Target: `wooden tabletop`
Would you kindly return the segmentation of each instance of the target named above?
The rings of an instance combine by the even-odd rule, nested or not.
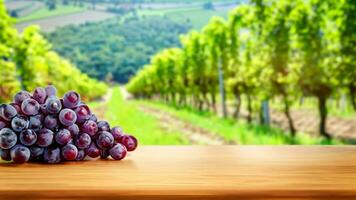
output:
[[[299,199],[356,199],[356,147],[348,146],[339,147],[325,146],[142,146],[122,161],[103,160],[67,163],[54,165],[40,164],[28,164],[18,165],[0,162],[0,199],[45,199],[49,198],[64,199],[160,199],[238,199]]]

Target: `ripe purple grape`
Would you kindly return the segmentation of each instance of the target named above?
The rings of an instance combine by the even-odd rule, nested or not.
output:
[[[54,115],[47,115],[44,120],[44,126],[49,129],[54,130],[58,125],[58,121],[56,116]]]
[[[19,139],[22,144],[26,146],[30,146],[36,143],[37,139],[37,135],[34,131],[30,129],[25,129],[27,130],[22,131],[19,136]]]
[[[40,110],[40,106],[38,102],[36,100],[29,98],[25,100],[24,100],[21,105],[21,110],[23,114],[24,112],[24,114],[29,116],[33,115],[37,115],[39,110]]]
[[[10,149],[0,149],[0,156],[2,160],[7,161],[11,161]]]
[[[65,108],[73,108],[77,107],[80,102],[80,95],[77,93],[73,91],[70,91],[66,93],[63,98],[63,104]]]
[[[81,131],[87,133],[91,136],[93,136],[97,133],[98,129],[96,122],[95,122],[91,120],[86,120],[88,121],[85,121],[81,128]]]
[[[111,132],[113,136],[116,143],[121,143],[122,139],[124,135],[123,131],[121,127],[115,126],[117,127],[113,127],[111,130]]]
[[[76,114],[73,110],[69,109],[64,109],[60,111],[59,117],[59,121],[65,126],[70,126],[74,124],[76,122],[77,118]]]
[[[24,163],[28,161],[30,157],[30,150],[26,147],[22,145],[18,144],[13,147],[10,152],[11,158],[15,163]]]
[[[97,146],[101,149],[107,149],[112,147],[114,143],[114,139],[111,133],[106,131],[101,131],[103,132],[99,132],[99,134],[96,140],[96,142]]]
[[[36,146],[32,146],[28,149],[30,149],[31,156],[30,154],[30,160],[36,161],[37,160],[41,160],[43,157],[44,152],[44,148]]]
[[[121,143],[125,146],[128,151],[134,151],[137,147],[137,139],[131,135],[126,135],[124,136],[123,137]]]
[[[44,151],[44,153],[43,158],[45,162],[52,164],[59,163],[61,160],[61,153],[59,148],[57,147],[55,148],[46,148]]]
[[[126,156],[127,152],[126,147],[123,145],[119,143],[115,145],[109,150],[109,153],[112,158],[116,160],[120,160],[124,158]]]
[[[55,114],[59,112],[61,110],[62,106],[60,101],[57,97],[53,96],[49,97],[48,97],[45,103],[46,111],[51,114]]]
[[[78,150],[76,146],[72,144],[68,144],[62,147],[62,157],[66,160],[71,161],[76,159],[78,154]]]
[[[89,147],[85,150],[85,152],[88,156],[92,158],[96,158],[100,156],[101,152],[100,151],[95,144],[96,143],[91,143]]]
[[[80,149],[85,149],[89,147],[91,143],[91,141],[92,141],[90,136],[86,133],[82,133],[80,134],[76,137],[75,142],[76,146]]]
[[[2,104],[0,107],[0,116],[3,120],[7,121],[11,121],[11,119],[15,117],[17,115],[17,111],[12,105],[6,104]]]
[[[11,121],[11,128],[16,132],[20,132],[28,128],[29,124],[29,122],[27,118],[23,116],[18,116],[14,117]]]
[[[106,121],[98,121],[97,126],[98,126],[98,130],[101,131],[110,131],[110,126],[108,122]]]
[[[42,120],[40,120],[44,117],[41,115],[36,115],[34,116],[30,116],[29,121],[29,129],[31,129],[35,131],[39,131],[42,127]]]
[[[35,88],[35,89],[32,96],[34,100],[35,99],[39,104],[43,104],[45,101],[47,96],[46,91],[45,89],[41,87],[39,87]]]
[[[79,128],[77,124],[74,124],[72,125],[68,127],[67,126],[67,130],[69,130],[72,136],[73,137],[79,134]]]
[[[17,93],[14,97],[14,103],[19,104],[17,105],[21,105],[24,100],[30,98],[31,98],[31,94],[29,92],[25,91],[21,91]]]
[[[37,140],[36,144],[40,147],[46,147],[50,146],[53,142],[54,134],[50,129],[42,128],[44,129],[41,129],[37,135]]]
[[[17,137],[16,133],[12,130],[8,128],[4,128],[0,130],[0,148],[5,149],[9,149],[16,145],[17,141]]]
[[[77,116],[77,122],[79,123],[83,123],[87,120],[88,120],[91,114],[91,112],[88,106],[84,104],[80,105],[75,109],[75,112]]]
[[[57,90],[53,85],[49,85],[45,88],[46,94],[47,97],[56,96]]]
[[[71,133],[66,129],[60,129],[55,135],[55,140],[58,144],[62,145],[66,145],[72,138],[71,137]]]

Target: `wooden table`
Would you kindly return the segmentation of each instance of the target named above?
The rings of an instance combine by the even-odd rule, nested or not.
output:
[[[0,199],[45,199],[49,198],[64,199],[128,199],[132,200],[143,199],[265,199],[356,199],[356,147],[348,146],[344,147],[308,146],[153,146],[142,146],[123,161],[102,160],[81,162],[74,162],[56,165],[32,164],[17,165],[1,162],[0,167]]]

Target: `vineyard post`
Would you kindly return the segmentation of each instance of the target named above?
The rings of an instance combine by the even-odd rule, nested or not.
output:
[[[228,117],[227,116],[226,104],[225,97],[224,80],[224,76],[222,66],[221,58],[219,58],[218,67],[218,72],[219,86],[219,90],[221,98],[222,113],[224,118]]]
[[[269,106],[269,102],[268,100],[264,100],[262,103],[263,120],[263,124],[268,126],[270,123],[270,119]]]

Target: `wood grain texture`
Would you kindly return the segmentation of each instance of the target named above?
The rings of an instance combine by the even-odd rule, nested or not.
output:
[[[311,146],[156,146],[142,146],[122,161],[103,160],[65,163],[57,165],[35,164],[18,165],[0,162],[0,199],[45,199],[49,198],[64,199],[183,199],[307,199],[356,199],[356,147],[348,146],[339,147]]]

